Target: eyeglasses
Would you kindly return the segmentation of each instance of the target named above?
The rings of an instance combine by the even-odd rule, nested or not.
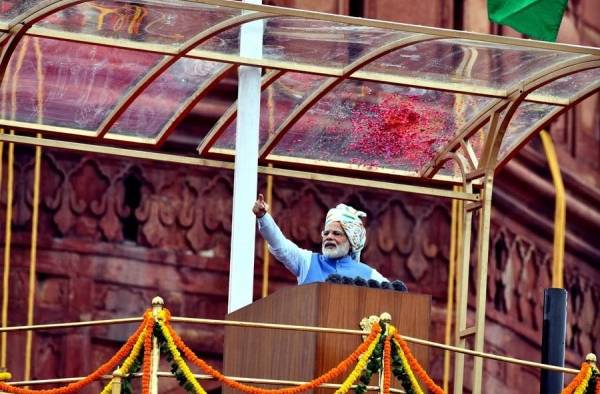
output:
[[[340,237],[345,235],[346,234],[342,231],[336,230],[325,230],[321,232],[322,237],[326,237],[330,235],[331,234],[335,237]]]

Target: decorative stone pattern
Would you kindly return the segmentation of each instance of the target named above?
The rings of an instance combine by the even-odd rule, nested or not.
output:
[[[190,167],[175,167],[154,163],[46,150],[44,155],[35,321],[39,323],[120,317],[140,315],[155,294],[160,294],[175,315],[222,318],[226,312],[232,183],[232,172]],[[318,250],[323,219],[329,207],[345,202],[367,212],[368,243],[362,258],[391,280],[401,278],[411,290],[432,294],[434,299],[432,339],[443,341],[447,284],[450,216],[449,203],[445,200],[323,183],[308,183],[299,180],[275,178],[272,211],[285,234],[305,248]],[[531,233],[516,220],[502,212],[494,212],[489,273],[487,351],[535,360],[541,339],[542,289],[550,285],[550,242]],[[62,330],[36,334],[34,377],[84,375],[127,338],[133,328],[132,324],[96,327],[74,331]],[[598,268],[568,256],[566,281],[570,303],[567,344],[569,362],[577,364],[585,354],[597,348],[600,329],[596,315],[600,289],[600,273]],[[12,254],[10,324],[23,324],[25,320],[31,217],[32,151],[24,149],[17,154]],[[222,352],[223,329],[215,326],[188,326],[180,331],[198,353],[219,365]],[[507,382],[517,379],[526,387],[539,378],[538,371],[486,361],[486,388],[501,388],[508,393]],[[279,264],[271,263],[271,291],[294,284],[294,278]],[[22,338],[10,350],[9,367],[17,377],[22,367]],[[442,374],[442,352],[432,351],[431,373],[439,381]],[[257,239],[255,295],[260,293],[262,246]],[[82,361],[80,348],[94,356]],[[266,189],[262,178],[258,189]]]
[[[160,294],[174,315],[221,318],[226,314],[233,178],[230,172],[45,150],[43,155],[35,319],[37,323],[138,316],[148,307],[153,296]],[[362,257],[390,279],[402,278],[411,290],[433,295],[431,338],[442,342],[446,315],[450,211],[448,201],[351,187],[276,178],[272,211],[285,233],[303,247],[318,250],[323,217],[328,208],[342,201],[368,212],[368,243]],[[541,338],[542,291],[550,285],[551,234],[537,229],[552,220],[552,204],[539,199],[536,188],[516,184],[509,169],[496,178],[488,283],[486,351],[538,361]],[[519,35],[509,29],[490,25],[485,15],[485,0],[415,2],[390,0],[374,2],[272,0],[270,4],[475,31]],[[108,358],[134,329],[132,324],[35,333],[33,378],[84,376]],[[592,189],[568,188],[590,208],[596,207],[600,146],[597,141],[600,103],[597,93],[551,126],[566,180],[575,178]],[[569,293],[567,360],[572,366],[580,363],[586,353],[600,349],[600,320],[597,316],[600,300],[600,269],[596,261],[586,257],[573,244],[567,243],[565,285]],[[33,168],[31,148],[18,148],[16,157],[9,325],[25,324],[28,276]],[[599,3],[592,0],[571,0],[558,39],[563,42],[599,46]],[[538,392],[539,370],[486,360],[484,367],[485,392],[504,393]],[[223,327],[186,325],[177,330],[199,355],[221,368]],[[8,367],[17,380],[23,376],[25,334],[9,334]],[[596,249],[590,234],[598,234],[599,228],[584,216],[568,215],[569,232]],[[280,264],[271,263],[270,292],[294,284],[295,280]],[[216,120],[201,106],[191,113],[185,127],[205,127]],[[444,352],[431,350],[430,371],[436,381],[441,382]],[[260,294],[262,247],[256,247],[255,295]],[[5,231],[6,184],[1,185],[0,230]],[[161,392],[176,391],[174,381],[161,381]],[[524,161],[531,175],[542,173],[531,166],[531,161]],[[518,190],[527,190],[530,200],[519,199]],[[206,389],[218,390],[216,383],[206,382]],[[517,202],[529,208],[516,211]],[[520,156],[531,160],[531,151]],[[466,357],[467,371],[473,359]],[[258,189],[265,190],[263,177]]]

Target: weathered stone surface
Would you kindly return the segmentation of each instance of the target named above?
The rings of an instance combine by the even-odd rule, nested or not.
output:
[[[140,316],[155,295],[162,295],[174,315],[222,319],[226,312],[233,180],[230,172],[47,150],[43,153],[36,296],[34,322],[41,323]],[[318,249],[322,220],[328,208],[342,201],[354,205],[368,213],[368,245],[362,257],[390,279],[402,278],[412,290],[434,295],[432,339],[444,341],[448,273],[450,208],[448,201],[359,188],[275,178],[273,212],[285,233],[302,247]],[[539,361],[541,338],[542,290],[549,286],[552,245],[553,192],[543,153],[535,141],[496,177],[488,283],[486,351]],[[599,224],[594,219],[600,205],[599,191],[600,145],[598,141],[600,102],[595,94],[551,126],[569,195],[565,286],[569,292],[567,359],[571,365],[578,365],[586,353],[600,348],[600,319],[596,313],[600,296],[600,271],[597,261]],[[133,324],[41,332],[34,334],[34,378],[42,378],[86,375],[109,358],[135,328]],[[9,324],[25,324],[29,257],[33,160],[32,149],[18,148],[16,161]],[[430,1],[414,7],[388,3],[365,2],[362,9],[367,17],[409,22],[425,22],[453,28],[450,1]],[[539,370],[485,361],[485,393],[538,392]],[[561,41],[600,46],[598,3],[591,0],[570,1]],[[223,327],[181,325],[176,328],[195,351],[219,368],[223,339]],[[464,1],[462,21],[464,28],[483,32],[504,31],[490,25],[485,16],[484,1]],[[20,380],[24,363],[24,333],[9,334],[9,370]],[[346,2],[320,2],[285,0],[270,3],[329,12],[349,13]],[[294,278],[280,264],[271,261],[270,291],[295,284]],[[431,375],[440,383],[443,371],[443,351],[432,350]],[[254,295],[260,295],[262,242],[257,239]],[[2,185],[0,229],[5,230],[6,187]],[[165,380],[164,392],[176,392],[174,381]],[[205,383],[208,389],[218,389],[216,383]],[[265,179],[261,177],[259,189],[265,190]],[[467,371],[473,361],[467,357]]]

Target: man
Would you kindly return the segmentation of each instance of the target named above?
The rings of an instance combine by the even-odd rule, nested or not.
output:
[[[373,279],[379,282],[388,281],[379,272],[365,264],[360,262],[360,252],[364,247],[366,239],[366,231],[360,217],[366,217],[365,213],[343,204],[329,210],[322,233],[322,248],[321,253],[315,253],[299,247],[284,236],[272,217],[268,212],[269,206],[265,203],[263,195],[259,194],[258,198],[253,207],[253,212],[257,218],[259,231],[268,244],[271,252],[281,263],[296,276],[299,284],[306,284],[314,282],[323,282],[332,274],[353,278],[360,277],[366,281]]]

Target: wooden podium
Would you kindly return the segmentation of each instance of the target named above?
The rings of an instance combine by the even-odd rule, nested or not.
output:
[[[392,315],[392,322],[401,334],[425,339],[429,339],[431,296],[355,286],[324,283],[313,284],[286,288],[228,315],[227,320],[274,323],[334,328],[357,329],[362,318],[387,312]],[[299,381],[309,381],[329,370],[353,352],[363,339],[357,335],[227,326],[225,330],[224,353],[224,373],[229,376]],[[411,351],[427,371],[429,355],[427,347],[410,344]],[[234,392],[224,386],[224,392]]]

